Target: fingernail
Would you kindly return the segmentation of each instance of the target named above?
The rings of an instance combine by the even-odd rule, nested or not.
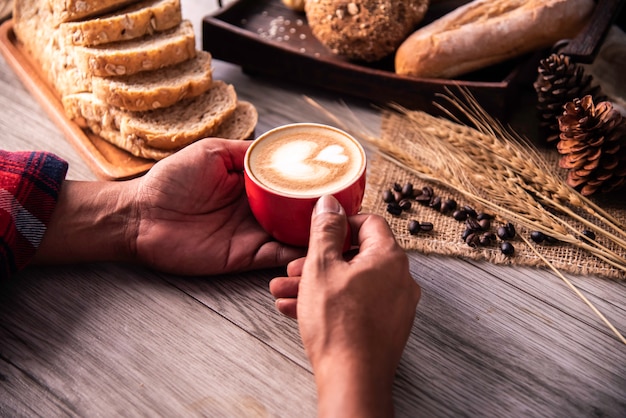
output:
[[[342,208],[338,201],[334,197],[330,195],[325,195],[320,197],[317,202],[315,208],[316,213],[341,213]]]

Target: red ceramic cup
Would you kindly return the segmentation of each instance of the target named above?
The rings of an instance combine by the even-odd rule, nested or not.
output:
[[[278,241],[295,246],[308,247],[312,212],[319,197],[326,194],[333,195],[342,205],[348,216],[356,214],[360,211],[366,183],[366,155],[364,149],[356,139],[344,131],[328,125],[309,123],[296,123],[275,128],[259,136],[251,145],[246,154],[244,164],[245,187],[250,207],[259,224]]]

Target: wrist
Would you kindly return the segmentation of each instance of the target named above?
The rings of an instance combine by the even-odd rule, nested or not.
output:
[[[62,186],[58,201],[33,262],[38,263],[53,264],[105,261],[129,261],[132,257],[132,235],[130,231],[133,227],[133,200],[127,182],[86,182],[66,180]]]
[[[315,369],[315,378],[318,394],[318,417],[332,417],[336,416],[347,417],[393,417],[393,403],[392,392],[394,371],[388,370],[381,370],[380,365],[374,361],[367,361],[357,360],[350,356],[344,358],[335,357],[318,365]]]

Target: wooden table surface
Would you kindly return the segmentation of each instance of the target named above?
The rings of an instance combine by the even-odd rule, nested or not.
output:
[[[316,395],[311,370],[301,346],[296,323],[276,312],[267,285],[272,277],[283,274],[283,268],[232,275],[190,278],[161,274],[136,266],[106,263],[59,267],[29,267],[10,282],[0,285],[0,416],[10,417],[32,416],[287,417],[313,417],[316,413]],[[411,273],[424,289],[413,329],[395,380],[394,397],[397,417],[626,417],[626,347],[560,279],[546,270],[508,267],[410,252]],[[0,57],[0,146],[7,150],[51,150],[70,162],[69,179],[84,180],[97,178],[26,90],[4,59]],[[274,80],[248,76],[235,66],[216,60],[214,78],[233,83],[240,97],[255,103],[260,115],[257,134],[282,124],[315,119],[302,97],[304,93],[332,108],[340,98],[332,94]],[[567,276],[622,333],[626,332],[626,283],[593,277]],[[183,12],[200,32],[200,19],[217,7],[211,2],[196,2],[183,0]],[[378,130],[381,116],[369,106],[347,100],[353,110],[367,126]]]

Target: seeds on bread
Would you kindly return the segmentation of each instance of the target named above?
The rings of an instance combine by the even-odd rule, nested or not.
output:
[[[89,126],[89,122],[95,121],[100,123],[102,129],[118,130],[124,136],[152,148],[167,150],[178,149],[200,138],[213,135],[224,120],[234,112],[237,105],[237,97],[233,86],[221,81],[215,81],[210,89],[203,94],[194,98],[182,100],[169,107],[145,112],[130,112],[107,105],[90,93],[81,93],[64,97],[63,104],[69,119],[77,121],[80,126]]]
[[[146,111],[170,106],[183,99],[195,97],[205,92],[211,87],[212,79],[211,55],[205,51],[197,51],[196,57],[176,65],[164,68],[158,71],[144,72],[128,76],[116,77],[92,77],[92,89],[95,96],[109,105],[132,111]]]
[[[46,2],[51,7],[53,14],[55,27],[64,22],[75,21],[89,17],[103,14],[127,5],[138,2],[140,0],[55,0],[50,0]]]
[[[180,63],[196,56],[195,41],[195,36],[191,22],[184,19],[178,26],[170,30],[138,39],[95,46],[91,47],[79,46],[74,47],[75,61],[80,71],[93,76],[117,76],[134,74],[144,71],[149,71]]]
[[[151,147],[131,136],[123,136],[120,131],[109,127],[103,127],[96,121],[85,121],[87,128],[107,141],[120,148],[125,150],[135,156],[148,159],[159,160],[171,155],[183,147],[166,150]],[[234,112],[220,124],[215,133],[210,136],[215,137],[236,140],[244,140],[252,138],[258,119],[258,115],[255,107],[251,103],[244,101],[239,101]]]
[[[118,11],[92,19],[62,23],[59,27],[61,34],[67,44],[85,46],[94,46],[109,43],[129,40],[174,28],[181,23],[182,19],[180,0],[145,0]]]

